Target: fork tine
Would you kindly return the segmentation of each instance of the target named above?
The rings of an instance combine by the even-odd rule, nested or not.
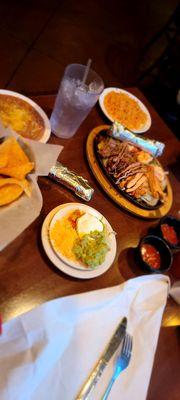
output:
[[[132,337],[133,336],[129,335],[129,340],[128,347],[128,351],[129,355],[131,355],[132,347]]]
[[[131,353],[132,349],[132,337],[127,333],[124,339],[122,350],[122,354],[123,354],[129,357]]]
[[[130,337],[130,348],[129,351],[131,355],[133,344],[133,340],[131,335]]]
[[[125,352],[127,340],[127,336],[126,338],[127,335],[125,335],[123,340],[122,351],[121,349],[121,354],[124,354]]]
[[[127,353],[128,345],[129,336],[127,333],[124,338],[122,350],[122,353],[125,354]]]
[[[128,348],[127,350],[128,356],[131,352],[131,337],[132,336],[128,335]]]

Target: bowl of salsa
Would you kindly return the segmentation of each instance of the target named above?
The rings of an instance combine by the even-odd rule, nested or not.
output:
[[[166,241],[166,242],[170,247],[171,249],[180,250],[180,220],[179,220],[172,216],[166,216],[161,219],[159,224],[158,227],[158,234],[162,239]]]
[[[153,235],[149,235],[144,237],[143,237],[140,242],[137,249],[138,259],[142,268],[147,271],[149,272],[158,273],[162,273],[170,269],[170,268],[172,264],[172,255],[171,250],[167,243],[161,238],[157,236]]]

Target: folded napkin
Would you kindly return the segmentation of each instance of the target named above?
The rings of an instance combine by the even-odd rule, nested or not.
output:
[[[154,276],[150,275],[133,279],[114,287],[67,297],[48,302],[29,312],[3,325],[3,333],[0,338],[0,400],[73,400],[103,351],[110,338],[123,316],[128,316],[128,332],[133,335],[133,349],[131,362],[127,370],[123,372],[114,385],[108,399],[139,400],[144,400],[146,396],[154,358],[163,311],[166,303],[169,286],[168,277],[162,275]],[[89,399],[99,400],[102,395],[111,376],[115,357],[113,357],[109,363]]]

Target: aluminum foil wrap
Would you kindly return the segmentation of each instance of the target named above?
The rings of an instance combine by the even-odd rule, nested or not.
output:
[[[114,122],[108,132],[111,136],[119,140],[131,142],[131,143],[136,145],[146,151],[150,153],[155,157],[161,156],[164,150],[165,145],[162,143],[151,139],[145,138],[143,138],[124,128],[120,123],[116,122]]]
[[[79,197],[86,201],[90,201],[93,195],[94,191],[94,190],[89,184],[87,180],[81,176],[77,175],[75,172],[71,171],[60,163],[56,161],[56,165],[51,168],[49,173],[49,177],[53,180],[60,183],[71,190]]]

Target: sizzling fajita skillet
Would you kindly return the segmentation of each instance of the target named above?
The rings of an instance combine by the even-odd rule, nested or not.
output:
[[[167,214],[172,204],[172,191],[169,180],[159,162],[156,158],[151,157],[151,163],[154,163],[158,167],[157,169],[162,173],[165,178],[164,188],[159,191],[161,192],[159,199],[156,200],[155,204],[149,204],[142,199],[132,195],[132,192],[124,190],[121,186],[117,184],[117,180],[109,170],[108,171],[106,156],[104,164],[103,153],[99,149],[99,143],[108,138],[107,131],[110,126],[104,125],[95,128],[90,133],[87,140],[87,144],[86,148],[88,161],[91,168],[99,183],[110,197],[120,206],[134,214],[147,218],[159,218]],[[150,170],[140,163],[138,163],[138,168],[140,164],[140,170],[136,169],[142,182],[146,182],[144,170]],[[141,151],[141,157],[144,156],[145,152]],[[137,174],[126,176],[129,178]],[[118,181],[123,183],[123,178]],[[128,188],[132,185],[129,181]],[[117,142],[122,143],[118,139]],[[106,150],[106,142],[104,147]]]

